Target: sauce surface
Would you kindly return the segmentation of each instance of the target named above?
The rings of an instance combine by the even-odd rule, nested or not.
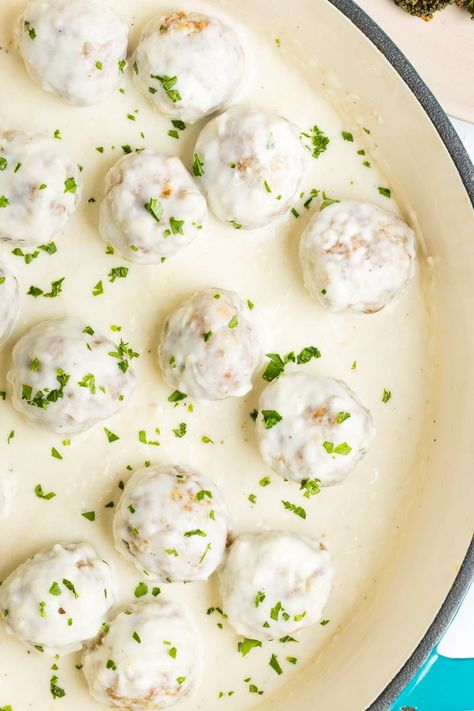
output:
[[[0,488],[2,545],[0,580],[33,553],[58,541],[89,541],[115,567],[121,603],[134,599],[134,590],[143,577],[112,548],[112,517],[121,492],[118,484],[146,462],[188,465],[216,481],[226,499],[235,534],[275,529],[291,530],[323,540],[335,563],[335,584],[324,615],[330,622],[303,630],[296,643],[267,642],[244,658],[237,650],[238,638],[218,612],[205,612],[220,605],[215,576],[207,583],[161,585],[162,595],[185,606],[195,623],[202,647],[202,678],[195,692],[178,707],[184,711],[232,708],[246,711],[269,697],[320,653],[364,599],[384,563],[384,555],[399,532],[416,475],[417,450],[430,386],[426,371],[429,319],[423,296],[423,268],[393,304],[375,316],[333,315],[311,300],[305,289],[297,256],[299,237],[318,202],[302,207],[312,188],[322,189],[331,197],[365,200],[397,212],[396,202],[379,193],[378,187],[391,187],[369,154],[363,131],[346,123],[301,72],[270,27],[264,36],[203,2],[182,2],[180,8],[208,11],[222,17],[240,33],[248,50],[249,79],[242,96],[249,102],[275,110],[306,131],[316,123],[331,139],[327,151],[311,163],[303,184],[304,198],[294,201],[298,218],[291,213],[273,226],[251,232],[237,231],[210,216],[206,227],[193,244],[160,267],[126,263],[116,255],[107,255],[97,229],[105,172],[123,153],[121,146],[150,147],[181,156],[190,169],[194,144],[202,123],[180,132],[179,141],[167,135],[172,122],[156,113],[132,85],[128,68],[122,88],[100,106],[75,109],[44,92],[31,81],[11,41],[14,21],[25,5],[23,0],[0,3],[0,75],[2,90],[1,127],[61,134],[62,147],[83,167],[83,202],[57,240],[57,254],[42,253],[28,265],[5,246],[0,248],[19,275],[22,308],[14,332],[0,351],[0,390],[5,390],[12,346],[32,325],[44,319],[73,315],[119,340],[122,336],[141,356],[134,363],[139,383],[129,407],[103,424],[120,438],[109,444],[102,423],[64,445],[63,438],[26,422],[11,406],[9,395],[0,404]],[[298,351],[309,345],[318,347],[323,355],[298,369],[345,380],[373,414],[377,435],[367,456],[343,485],[325,490],[308,500],[295,482],[285,482],[265,466],[258,453],[253,420],[249,417],[265,384],[258,371],[250,395],[221,402],[195,402],[190,413],[187,400],[175,406],[167,401],[171,391],[162,379],[155,356],[161,328],[167,314],[195,290],[211,286],[233,289],[252,301],[264,353]],[[52,658],[27,650],[0,626],[0,706],[10,704],[15,709],[82,711],[103,708],[88,695],[79,653],[57,660],[58,671],[51,671]],[[130,47],[134,48],[140,28],[155,14],[170,9],[148,0],[110,2],[131,27]],[[31,284],[47,290],[51,281],[65,277],[62,295],[50,300],[26,295]],[[67,695],[54,702],[49,689],[53,673]],[[282,498],[305,508],[306,521],[282,507]],[[128,266],[128,277],[111,282],[107,277],[112,267]],[[37,484],[57,495],[47,502],[34,495]],[[275,653],[284,672],[278,676],[268,662]],[[160,445],[147,445],[138,440],[140,429]],[[184,421],[187,425],[187,435],[178,439],[173,432]],[[102,279],[104,295],[92,296],[93,287]],[[80,514],[92,511],[97,514],[94,523]],[[390,402],[382,403],[384,389],[392,391]],[[342,131],[352,132],[354,141],[343,140]],[[258,483],[266,476],[272,481],[265,487]],[[110,325],[121,325],[121,332],[110,331]],[[53,446],[63,459],[51,456]],[[356,152],[366,148],[365,158]]]

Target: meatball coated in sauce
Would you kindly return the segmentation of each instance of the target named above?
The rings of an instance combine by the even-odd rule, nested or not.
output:
[[[106,4],[97,0],[32,0],[18,19],[15,34],[16,43],[30,77],[45,90],[72,104],[79,105],[90,105],[99,103],[118,87],[125,70],[128,39],[128,28]]]
[[[140,571],[145,571],[150,577],[169,582],[207,580],[221,562],[225,549],[228,530],[228,518],[225,505],[215,484],[205,477],[182,467],[165,465],[146,468],[135,472],[127,484],[115,514],[113,527],[115,546],[120,553],[135,563]]]
[[[283,376],[266,387],[260,398],[256,427],[259,449],[266,464],[283,477],[300,482],[309,479],[318,479],[321,486],[328,486],[342,482],[348,476],[365,453],[375,433],[371,415],[345,383],[331,378],[314,376],[300,372]],[[263,417],[274,411],[282,418],[274,424],[275,417]]]
[[[158,709],[169,707],[179,702],[191,692],[199,675],[199,651],[197,637],[189,620],[175,604],[167,601],[156,600],[133,604],[118,614],[105,632],[84,651],[83,670],[86,677],[91,695],[99,702],[116,707]]]
[[[207,216],[207,206],[204,198],[179,158],[165,156],[154,150],[148,149],[142,152],[124,156],[111,168],[106,177],[106,194],[101,206],[100,231],[104,240],[114,246],[124,259],[143,264],[157,264],[177,253],[197,237]]]
[[[306,287],[313,298],[319,298],[325,306],[335,311],[348,311],[374,313],[384,308],[397,294],[414,274],[416,254],[414,233],[403,220],[394,214],[369,203],[350,201],[340,201],[317,213],[302,236],[300,246],[300,258]]]
[[[20,304],[19,286],[16,278],[14,274],[4,262],[0,261],[0,344],[7,339],[13,329],[15,323],[18,315]]]
[[[57,141],[44,135],[36,135],[13,130],[0,132],[0,242],[6,242],[13,246],[34,247],[50,241],[65,225],[80,201],[81,189],[78,165],[61,151]]]
[[[13,364],[8,376],[12,389],[12,402],[16,409],[32,421],[58,433],[65,434],[79,433],[112,416],[125,406],[133,391],[135,383],[135,374],[129,361],[132,356],[127,345],[122,342],[118,345],[102,334],[73,319],[41,322],[32,328],[13,348]]]
[[[169,316],[165,324],[159,349],[159,358],[164,377],[169,385],[197,399],[217,400],[229,397],[239,397],[245,395],[252,387],[251,379],[260,359],[260,349],[257,332],[250,318],[250,310],[238,294],[224,289],[210,288],[196,292]]]
[[[83,643],[98,634],[106,616],[116,601],[115,583],[110,566],[104,561],[99,559],[91,546],[84,543],[79,544],[56,544],[51,549],[38,553],[21,565],[5,580],[0,588],[0,610],[3,615],[8,632],[25,644],[51,655],[70,653],[81,649]]]
[[[164,17],[156,17],[149,22],[144,29],[132,60],[135,84],[147,97],[155,108],[166,116],[187,122],[193,123],[221,108],[231,99],[241,82],[244,69],[244,53],[234,32],[218,19],[197,13],[174,12]]]
[[[220,571],[220,589],[224,611],[229,622],[238,634],[252,639],[267,640],[278,639],[320,621],[332,587],[333,570],[329,554],[319,542],[290,532],[271,531],[259,534],[247,534],[239,536],[230,548],[224,565]]]
[[[283,118],[265,109],[239,105],[232,108],[209,122],[201,132],[195,147],[195,170],[206,195],[210,209],[223,222],[230,223],[236,228],[252,229],[265,226],[287,211],[299,188],[305,169],[306,160],[304,148],[299,138],[298,129]],[[201,163],[196,166],[197,158]]]

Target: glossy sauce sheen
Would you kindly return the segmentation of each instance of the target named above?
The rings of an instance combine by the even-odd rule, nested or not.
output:
[[[185,606],[196,625],[202,649],[202,677],[195,693],[178,707],[184,711],[254,708],[303,670],[348,621],[384,564],[384,555],[402,525],[406,502],[416,477],[417,449],[430,385],[425,370],[429,321],[423,297],[423,268],[393,305],[375,315],[333,315],[311,300],[304,288],[298,258],[298,239],[318,201],[305,210],[300,199],[294,204],[301,217],[289,215],[271,227],[251,232],[238,231],[211,218],[194,243],[161,266],[140,266],[106,254],[97,230],[105,173],[123,153],[120,146],[149,147],[182,156],[190,169],[193,146],[201,124],[185,129],[178,140],[166,136],[172,122],[158,115],[132,85],[129,68],[124,78],[125,95],[116,92],[102,106],[76,109],[43,92],[28,77],[18,54],[10,45],[15,17],[24,9],[23,0],[0,4],[0,75],[2,91],[1,127],[52,132],[61,129],[61,147],[84,167],[83,203],[56,240],[57,255],[42,253],[29,266],[3,246],[1,252],[19,273],[22,311],[13,333],[0,351],[0,391],[5,389],[12,345],[38,320],[73,315],[117,340],[121,337],[142,355],[135,363],[138,385],[129,407],[104,424],[121,438],[109,444],[102,423],[63,446],[61,437],[28,423],[5,401],[0,400],[0,501],[9,500],[0,519],[2,536],[1,579],[33,553],[60,540],[92,542],[99,555],[115,565],[121,605],[131,600],[142,576],[113,550],[112,509],[104,506],[120,499],[118,483],[146,461],[187,465],[213,479],[224,494],[235,534],[282,528],[322,539],[335,561],[335,585],[323,616],[331,621],[326,626],[315,625],[298,634],[299,643],[267,642],[244,658],[237,651],[238,638],[217,611],[208,615],[205,610],[220,604],[215,576],[207,583],[161,585],[162,595]],[[167,401],[171,390],[162,379],[155,357],[161,328],[167,314],[197,289],[214,286],[235,290],[256,304],[253,312],[264,352],[288,353],[313,344],[321,350],[322,357],[298,368],[346,381],[373,415],[377,433],[367,456],[345,483],[306,500],[296,482],[285,482],[265,466],[258,453],[253,423],[250,417],[264,383],[258,370],[251,393],[241,399],[195,403],[191,414],[185,401],[175,406]],[[337,112],[320,95],[320,86],[309,84],[285,50],[284,36],[279,48],[275,42],[278,30],[268,26],[266,35],[254,34],[248,25],[242,33],[248,52],[249,81],[244,96],[251,102],[277,111],[306,131],[316,123],[331,137],[327,151],[311,164],[301,189],[321,188],[332,197],[365,200],[396,212],[396,203],[380,194],[377,186],[390,186],[387,177],[379,174],[370,155],[357,155],[368,137],[355,126],[343,124]],[[65,711],[92,711],[102,707],[89,697],[77,652],[58,661],[59,671],[51,672],[52,658],[27,650],[0,626],[0,707],[10,703],[15,711],[61,709]],[[153,0],[118,0],[112,5],[132,28],[131,49],[144,23],[161,9]],[[25,294],[32,284],[47,290],[51,282],[64,276],[63,293],[55,299],[34,298]],[[48,684],[55,673],[66,697],[53,702]],[[282,507],[282,498],[306,508],[306,521]],[[121,264],[129,268],[128,277],[111,283],[106,274]],[[183,1],[179,8],[209,11],[221,16],[217,7]],[[56,497],[47,502],[36,497],[33,489],[40,482],[45,492],[56,491]],[[268,663],[274,652],[284,672],[279,677]],[[187,422],[187,434],[178,440],[172,430]],[[105,293],[94,297],[91,289],[102,279]],[[160,447],[139,442],[140,429]],[[353,131],[355,142],[343,141],[341,130]],[[223,16],[241,34],[238,17]],[[381,402],[384,388],[394,394],[388,403]],[[248,677],[264,695],[249,692]],[[269,475],[272,484],[262,488],[259,479]],[[95,510],[95,523],[80,515]],[[123,326],[121,333],[110,332],[111,323]],[[51,456],[52,446],[62,454],[62,461]],[[286,656],[297,657],[296,666],[286,661]],[[256,505],[249,502],[248,495],[256,494]],[[206,435],[214,444],[200,441]]]

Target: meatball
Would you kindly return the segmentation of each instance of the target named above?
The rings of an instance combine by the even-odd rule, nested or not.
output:
[[[186,13],[181,11],[152,19],[144,29],[132,60],[136,87],[146,95],[156,109],[166,116],[188,122],[193,123],[221,108],[231,99],[241,82],[244,69],[244,53],[234,32],[218,19],[194,12]]]
[[[17,318],[20,304],[19,287],[16,277],[5,263],[0,261],[0,344],[8,338],[13,328]]]
[[[81,432],[118,412],[126,404],[134,389],[135,375],[129,361],[135,354],[123,340],[117,345],[101,334],[73,319],[40,322],[33,327],[14,347],[12,368],[8,375],[12,388],[12,401],[15,408],[29,419],[55,432],[63,434],[73,434]]]
[[[172,256],[189,244],[196,238],[207,215],[207,206],[204,198],[179,158],[165,156],[154,150],[148,149],[140,153],[134,153],[124,156],[111,168],[106,177],[106,194],[101,206],[100,231],[104,240],[114,245],[121,256],[130,261],[146,264],[157,264]]]
[[[333,570],[329,554],[322,544],[303,536],[288,532],[271,531],[255,535],[249,534],[239,536],[230,548],[224,565],[220,571],[220,589],[224,610],[229,622],[238,634],[254,639],[269,640],[280,638],[319,621],[329,596],[332,584]]]
[[[330,486],[341,482],[348,476],[365,453],[375,433],[371,415],[345,383],[331,378],[313,376],[298,371],[274,381],[262,392],[259,403],[260,412],[256,424],[258,443],[263,460],[276,472],[285,478],[300,482],[309,479],[318,479],[321,486]]]
[[[57,544],[45,551],[38,553],[18,567],[3,583],[0,589],[0,608],[6,623],[8,633],[13,635],[26,645],[51,655],[70,653],[81,649],[83,643],[98,634],[105,617],[116,601],[115,582],[109,565],[98,558],[93,548],[85,543]]]
[[[96,0],[32,0],[18,19],[15,32],[15,41],[30,76],[45,90],[72,104],[79,105],[97,104],[119,86],[126,63],[128,28],[107,5]]]
[[[183,467],[165,465],[146,468],[135,472],[127,484],[114,517],[113,530],[116,549],[135,564],[140,571],[145,571],[149,576],[165,582],[207,580],[221,562],[225,549],[228,530],[227,510],[218,490],[212,481]]]
[[[78,166],[66,155],[62,153],[56,141],[43,135],[35,135],[18,131],[9,130],[0,133],[0,241],[22,247],[33,247],[50,241],[65,225],[80,201],[81,191]]]
[[[251,379],[260,359],[260,349],[256,330],[249,317],[249,309],[237,293],[223,289],[209,288],[196,292],[168,317],[164,327],[158,355],[165,380],[171,386],[197,399],[217,400],[232,396],[237,397],[245,395],[252,387]]]
[[[194,153],[194,171],[199,177],[210,208],[219,219],[232,225],[237,229],[251,229],[265,226],[287,211],[300,186],[306,163],[304,147],[299,138],[298,129],[283,118],[267,110],[239,105],[232,108],[209,122],[198,137]]]
[[[300,258],[306,287],[313,298],[319,298],[325,306],[334,311],[349,311],[371,313],[379,311],[390,302],[414,274],[416,254],[414,233],[399,216],[371,204],[353,201],[340,201],[317,213],[302,236],[300,246]]]
[[[83,658],[83,670],[86,677],[91,695],[98,701],[111,706],[153,709],[163,708],[174,705],[190,693],[199,674],[199,652],[196,634],[190,622],[183,612],[173,602],[153,600],[133,604],[118,614],[102,633],[85,651]]]

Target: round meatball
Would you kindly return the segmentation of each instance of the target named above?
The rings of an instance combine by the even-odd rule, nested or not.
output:
[[[0,344],[8,338],[13,328],[17,318],[20,304],[19,287],[16,277],[5,263],[0,261]]]
[[[8,377],[12,387],[12,401],[15,408],[30,420],[58,433],[73,434],[81,432],[106,419],[121,410],[131,396],[135,383],[135,375],[129,361],[136,355],[126,343],[116,344],[103,335],[73,319],[40,322],[17,342],[13,350],[13,365]]]
[[[96,0],[32,0],[17,21],[15,33],[16,44],[30,76],[45,90],[72,104],[79,105],[90,105],[99,103],[118,87],[125,69],[128,39],[128,28],[107,5]]]
[[[320,486],[330,486],[341,482],[348,476],[365,453],[375,433],[371,415],[345,383],[331,378],[313,376],[299,371],[282,377],[274,381],[262,392],[259,403],[260,412],[256,424],[258,443],[263,460],[276,472],[285,478],[300,482],[309,479],[318,479]]]
[[[207,478],[182,467],[165,465],[146,468],[135,472],[127,484],[114,517],[113,530],[116,549],[135,564],[139,570],[164,582],[207,580],[221,562],[225,549],[228,530],[228,520],[226,507],[215,484]]]
[[[156,109],[166,116],[188,122],[193,123],[219,109],[230,100],[241,82],[244,69],[244,53],[234,32],[218,19],[194,12],[187,13],[181,11],[152,19],[144,29],[132,60],[136,85],[148,98]]]
[[[174,705],[190,693],[199,675],[199,652],[196,634],[190,622],[183,612],[172,602],[154,600],[133,604],[118,614],[108,627],[85,651],[83,658],[83,670],[86,677],[91,695],[98,701],[111,706],[133,708],[159,709]]]
[[[101,206],[100,231],[104,240],[112,244],[125,259],[142,264],[157,264],[174,255],[194,240],[201,229],[207,214],[206,201],[178,157],[167,157],[154,150],[148,149],[140,153],[134,153],[124,156],[111,168],[106,177],[106,194]]]
[[[70,653],[81,649],[83,643],[98,634],[105,617],[116,601],[115,583],[109,564],[99,559],[91,546],[83,543],[57,544],[45,551],[38,553],[18,567],[3,583],[0,589],[0,608],[6,623],[7,631],[28,646],[51,655]]]
[[[239,105],[232,108],[209,122],[199,135],[194,154],[194,171],[199,177],[211,210],[222,221],[232,224],[235,229],[251,229],[265,226],[287,211],[299,188],[305,169],[305,150],[299,138],[298,129],[283,118],[267,110]]]
[[[300,258],[306,287],[313,298],[319,298],[325,306],[334,311],[347,311],[373,313],[378,311],[388,304],[414,274],[416,254],[414,233],[399,216],[371,204],[353,201],[340,201],[317,213],[302,236],[300,246]]]
[[[159,349],[159,358],[164,377],[169,385],[197,399],[217,400],[232,396],[237,397],[245,395],[252,387],[251,379],[260,359],[260,349],[256,330],[249,316],[249,309],[237,293],[210,287],[197,292],[170,315],[165,324]]]
[[[63,154],[58,146],[58,142],[43,135],[35,135],[13,130],[0,132],[0,241],[22,247],[34,247],[49,241],[63,228],[80,201],[81,191],[78,166],[68,156]]]
[[[291,634],[320,620],[332,587],[333,571],[329,554],[321,543],[290,532],[271,531],[255,535],[251,534],[241,535],[231,546],[224,565],[220,571],[220,588],[224,611],[228,617],[228,621],[239,635],[260,640],[272,640]]]

